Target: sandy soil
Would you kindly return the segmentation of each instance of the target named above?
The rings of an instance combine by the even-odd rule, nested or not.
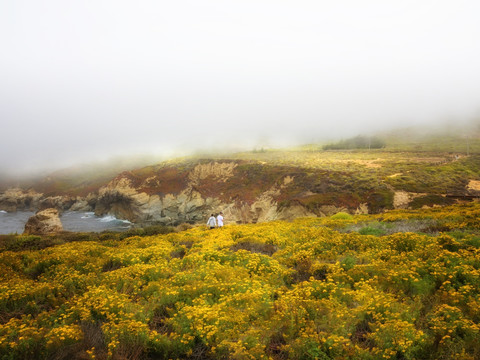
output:
[[[476,180],[471,180],[467,186],[468,191],[469,190],[480,191],[480,181]]]

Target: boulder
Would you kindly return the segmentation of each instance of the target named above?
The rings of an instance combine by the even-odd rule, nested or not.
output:
[[[59,213],[57,209],[53,208],[49,208],[38,212],[33,216],[29,218],[25,226],[24,233],[27,234],[31,234],[44,235],[48,234],[57,233],[63,231],[63,227],[59,217]]]

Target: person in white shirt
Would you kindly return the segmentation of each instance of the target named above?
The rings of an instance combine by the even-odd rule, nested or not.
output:
[[[218,227],[223,227],[224,223],[223,213],[221,212],[220,212],[217,217],[217,221]]]
[[[211,215],[207,222],[207,227],[208,225],[210,229],[211,229],[215,228],[217,224],[216,225],[216,220],[214,214],[211,214]]]

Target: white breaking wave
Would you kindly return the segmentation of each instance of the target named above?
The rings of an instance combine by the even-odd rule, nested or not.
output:
[[[102,222],[109,222],[117,220],[115,216],[111,215],[107,215],[99,219]]]
[[[105,215],[105,216],[99,219],[99,221],[104,222],[111,222],[116,221],[121,222],[127,224],[133,224],[128,220],[118,219],[113,215]]]
[[[0,210],[0,213],[6,213],[8,212],[4,210]]]
[[[94,216],[94,212],[85,212],[83,216],[81,217],[82,219],[89,218],[93,217]]]

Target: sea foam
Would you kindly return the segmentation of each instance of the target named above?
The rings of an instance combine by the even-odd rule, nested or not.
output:
[[[85,212],[83,216],[81,218],[83,219],[90,218],[94,216],[94,212]]]
[[[118,219],[115,216],[111,215],[107,215],[103,217],[98,220],[102,222],[108,222],[115,221]]]

